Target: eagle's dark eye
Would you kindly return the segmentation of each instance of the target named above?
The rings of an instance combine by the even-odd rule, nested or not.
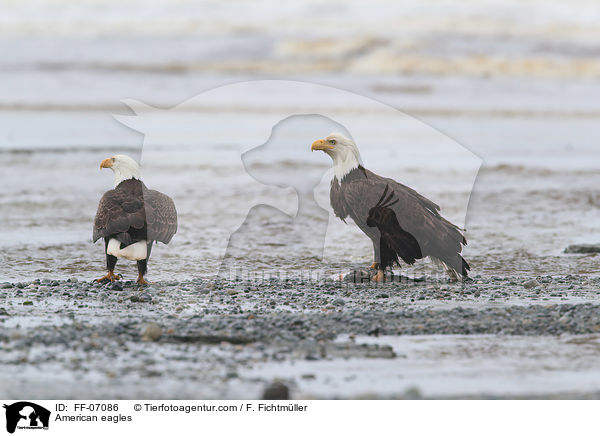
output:
[[[329,139],[328,142],[333,145],[337,144],[336,143],[336,140],[334,139]]]

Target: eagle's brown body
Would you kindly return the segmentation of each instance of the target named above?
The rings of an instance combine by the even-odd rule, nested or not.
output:
[[[408,264],[413,264],[416,260],[429,256],[439,260],[448,268],[463,276],[468,274],[469,266],[461,256],[462,246],[466,244],[466,240],[459,228],[441,216],[437,205],[412,189],[389,178],[382,177],[359,165],[343,177],[341,181],[334,177],[331,184],[330,197],[331,205],[336,215],[343,220],[350,217],[373,242],[376,267],[383,270],[398,262],[399,258]],[[383,201],[385,196],[389,196],[388,205]]]
[[[168,244],[177,230],[177,214],[173,199],[157,191],[148,189],[142,181],[132,178],[121,182],[113,189],[106,192],[100,200],[94,223],[93,234],[93,242],[104,237],[107,266],[109,273],[105,278],[113,280],[113,270],[118,258],[106,252],[111,239],[118,241],[121,249],[142,241],[147,243],[147,254],[145,258],[138,260],[139,281],[144,282],[143,277],[147,268],[147,261],[150,255],[152,244],[156,241]]]

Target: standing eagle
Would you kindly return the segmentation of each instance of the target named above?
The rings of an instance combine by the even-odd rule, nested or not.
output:
[[[468,243],[460,229],[439,214],[440,207],[410,188],[391,179],[380,176],[364,168],[356,144],[350,139],[338,133],[333,133],[325,138],[314,142],[310,150],[322,150],[332,158],[334,175],[331,185],[330,202],[336,216],[344,220],[349,216],[372,241],[374,249],[374,263],[370,266],[378,272],[373,278],[377,281],[383,280],[385,269],[399,263],[399,258],[408,264],[414,264],[416,260],[429,256],[440,261],[451,278],[456,281],[459,277],[467,277],[470,267],[461,255],[463,246]]]
[[[177,214],[173,199],[157,191],[148,189],[140,178],[140,167],[136,161],[125,155],[116,155],[101,161],[100,168],[110,168],[115,175],[114,189],[107,191],[100,200],[94,223],[93,242],[103,237],[105,244],[106,262],[108,273],[96,281],[101,282],[107,280],[114,281],[120,277],[113,272],[118,258],[137,261],[138,271],[137,284],[149,284],[143,277],[147,270],[147,262],[151,252],[152,244],[157,241],[168,244],[177,230]]]

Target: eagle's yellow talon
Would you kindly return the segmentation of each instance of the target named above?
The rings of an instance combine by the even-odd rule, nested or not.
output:
[[[384,273],[382,270],[378,270],[376,274],[372,277],[372,280],[378,283],[381,282],[383,282],[385,278]]]
[[[98,279],[96,279],[96,282],[101,283],[108,280],[108,281],[113,282],[117,280],[121,279],[121,276],[117,274],[116,275],[113,271],[109,271],[106,275]]]

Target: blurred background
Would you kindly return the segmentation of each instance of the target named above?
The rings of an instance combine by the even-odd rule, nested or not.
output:
[[[208,89],[240,81],[258,79],[287,79],[318,83],[358,93],[394,107],[458,142],[483,160],[466,220],[471,243],[466,255],[480,274],[541,274],[563,269],[589,275],[597,270],[593,258],[574,259],[561,253],[569,243],[600,241],[599,197],[600,175],[600,9],[594,0],[548,1],[345,1],[190,1],[129,1],[5,0],[0,15],[0,161],[2,165],[0,279],[12,280],[63,275],[91,278],[104,267],[100,248],[91,246],[91,224],[99,196],[112,185],[112,176],[96,172],[101,159],[121,151],[140,157],[144,136],[118,122],[112,115],[132,115],[123,99],[135,99],[160,108],[172,107]],[[421,172],[398,157],[396,177],[435,199],[450,218],[459,219],[462,211],[453,208],[454,190],[442,182],[432,186]],[[236,128],[227,118],[239,113],[239,106],[221,106],[223,128]],[[266,111],[263,100],[247,102],[246,112]],[[161,275],[180,267],[173,263],[155,267]],[[361,236],[345,241],[348,254]],[[169,193],[181,203],[184,195],[173,188]],[[176,256],[168,247],[162,249],[165,260]],[[370,250],[352,261],[370,261]],[[194,142],[182,130],[180,144]],[[302,267],[314,266],[311,252]],[[327,170],[330,161],[323,159],[316,164]],[[370,157],[371,167],[377,168],[376,155]],[[164,168],[166,179],[175,168]],[[152,186],[161,189],[160,179]]]

